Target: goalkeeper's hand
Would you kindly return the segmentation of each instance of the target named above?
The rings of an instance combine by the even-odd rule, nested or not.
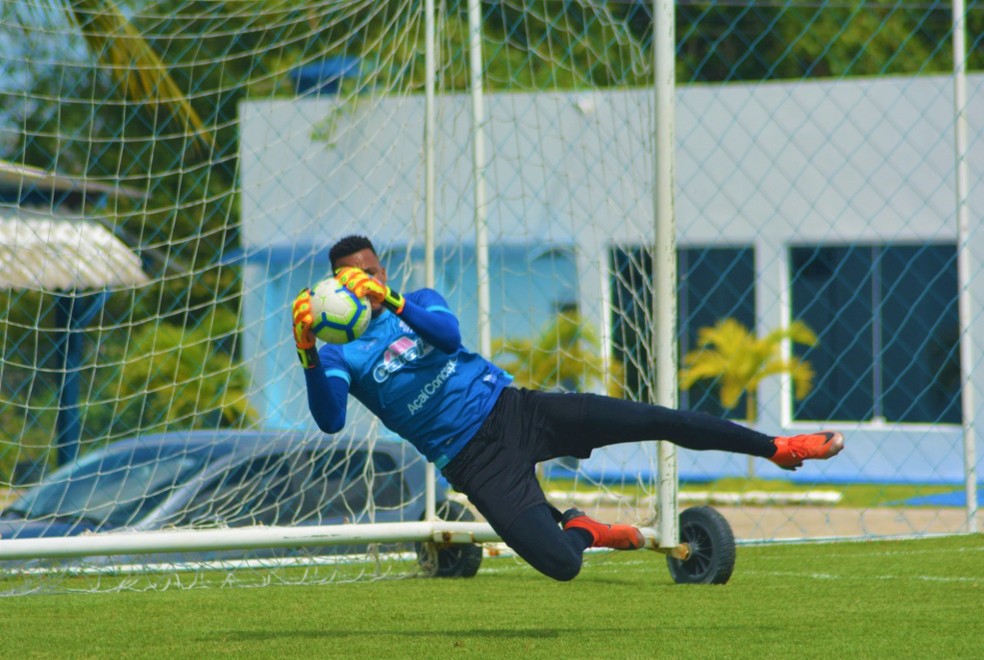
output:
[[[313,316],[309,289],[304,288],[294,300],[292,311],[292,328],[298,356],[302,366],[306,369],[317,367],[320,363],[315,346],[315,337],[312,330]]]
[[[335,274],[337,280],[350,291],[359,298],[365,297],[369,299],[372,304],[381,304],[396,314],[400,314],[403,310],[405,303],[404,297],[386,285],[373,278],[359,268],[348,266],[338,268]]]

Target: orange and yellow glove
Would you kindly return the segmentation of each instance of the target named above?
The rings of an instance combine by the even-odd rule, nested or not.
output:
[[[335,274],[336,279],[351,292],[359,298],[366,297],[374,304],[380,304],[399,315],[403,310],[405,303],[404,297],[358,268],[349,266],[338,268]]]
[[[308,369],[318,367],[320,362],[315,345],[315,336],[312,330],[313,316],[309,289],[304,288],[294,300],[292,311],[292,328],[298,356],[303,368]]]

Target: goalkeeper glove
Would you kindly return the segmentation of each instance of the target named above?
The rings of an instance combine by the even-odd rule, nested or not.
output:
[[[336,272],[336,279],[351,292],[359,298],[366,297],[374,304],[381,304],[396,314],[400,314],[403,310],[405,303],[404,297],[384,284],[373,278],[359,268],[348,266],[339,268]]]
[[[310,294],[310,290],[305,287],[295,299],[293,306],[293,333],[299,359],[303,368],[308,369],[318,367],[320,362],[315,345],[315,337],[311,329],[313,322]]]

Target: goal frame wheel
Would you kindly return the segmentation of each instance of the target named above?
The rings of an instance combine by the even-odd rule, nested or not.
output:
[[[470,543],[440,543],[430,541],[414,543],[418,561],[423,573],[431,577],[448,578],[470,578],[477,574],[483,558],[483,550],[481,545]],[[439,504],[436,512],[438,519],[456,522],[473,522],[475,518],[471,511],[463,505],[452,500],[447,500]]]
[[[726,584],[733,573],[736,557],[736,547],[733,532],[730,525],[721,513],[709,506],[700,506],[686,509],[679,514],[680,543],[687,548],[687,558],[677,558],[671,555],[667,555],[667,563],[672,579],[679,584]]]

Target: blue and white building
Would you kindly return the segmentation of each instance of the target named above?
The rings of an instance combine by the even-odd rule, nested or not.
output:
[[[963,472],[960,394],[956,207],[952,80],[944,75],[841,81],[690,86],[677,88],[676,207],[681,353],[692,348],[697,329],[730,315],[763,334],[799,318],[820,334],[820,344],[806,355],[818,373],[812,394],[798,402],[782,378],[769,379],[759,390],[757,428],[770,433],[796,433],[822,426],[843,429],[850,437],[844,457],[811,470],[810,479],[961,481]],[[242,212],[246,266],[246,356],[254,375],[253,403],[272,425],[308,424],[302,380],[292,365],[286,309],[295,292],[325,274],[328,247],[344,234],[365,233],[384,248],[392,282],[407,290],[423,285],[423,96],[339,101],[334,97],[252,102],[242,105]],[[559,308],[574,304],[610,338],[618,330],[605,310],[624,306],[629,281],[652,276],[641,249],[653,242],[651,90],[586,93],[493,94],[486,97],[486,141],[493,336],[529,336]],[[436,283],[460,315],[468,344],[476,346],[473,175],[468,95],[438,98]],[[984,213],[984,76],[972,76],[969,83],[971,262],[970,294],[976,319],[984,308],[984,233],[975,228]],[[744,457],[681,453],[681,476],[744,474]],[[615,447],[585,463],[601,472],[630,460]],[[721,412],[712,398],[682,393],[681,404]],[[975,355],[984,357],[984,324],[974,324],[968,337]],[[976,393],[984,392],[984,376],[974,370],[970,383]]]

